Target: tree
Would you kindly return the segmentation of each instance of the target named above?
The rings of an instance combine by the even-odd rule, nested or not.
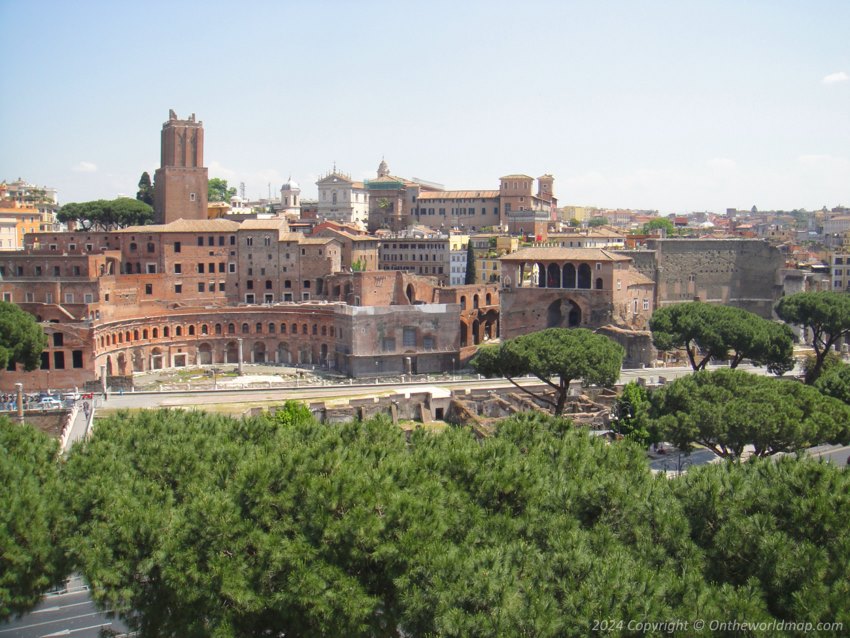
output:
[[[552,328],[521,336],[506,341],[500,345],[483,346],[470,363],[477,372],[488,377],[503,376],[515,386],[544,404],[551,406],[555,415],[563,414],[571,381],[580,379],[583,383],[605,386],[613,385],[619,377],[625,349],[611,339],[584,329]],[[555,393],[554,398],[519,385],[514,379],[531,374],[542,381]]]
[[[2,499],[0,510],[0,619],[25,611],[37,603],[45,590],[62,579],[65,573],[60,544],[59,526],[62,518],[57,477],[57,442],[28,425],[14,423],[5,417],[0,417],[0,492]]]
[[[146,203],[137,199],[125,198],[120,198],[113,200],[100,200],[78,203],[70,203],[63,205],[57,215],[57,220],[63,223],[74,222],[79,224],[82,230],[98,230],[109,231],[132,226],[152,224],[153,220],[153,209]]]
[[[648,235],[659,229],[663,230],[666,236],[670,236],[674,234],[675,230],[674,224],[668,218],[656,218],[642,225],[642,234]]]
[[[812,344],[815,354],[815,365],[806,371],[805,380],[807,384],[813,384],[822,373],[825,359],[827,355],[841,339],[850,335],[850,294],[828,292],[806,292],[798,293],[782,298],[777,304],[775,309],[778,316],[787,323],[800,326],[812,332]]]
[[[649,416],[650,405],[649,394],[646,387],[635,382],[629,382],[623,388],[615,403],[612,413],[613,417],[612,424],[613,431],[635,442],[644,448],[654,441],[650,427]]]
[[[143,172],[138,185],[139,189],[136,195],[136,199],[143,202],[149,206],[154,207],[154,192],[150,177],[147,172]]]
[[[779,374],[789,371],[794,367],[793,350],[793,334],[788,326],[767,320],[740,308],[695,302],[688,302],[661,307],[655,311],[649,321],[655,347],[663,351],[681,348],[686,350],[690,364],[695,371],[705,369],[710,360],[730,360],[730,367],[734,369],[744,360],[749,360],[755,365],[766,365],[769,371]]]
[[[227,180],[219,178],[210,178],[208,181],[208,202],[223,202],[230,203],[231,198],[236,195],[236,187],[228,187]]]
[[[753,446],[753,456],[762,457],[782,452],[792,452],[823,443],[847,442],[850,438],[850,407],[799,382],[755,375],[744,371],[722,369],[714,371],[702,371],[679,379],[653,393],[651,415],[659,439],[669,440],[682,449],[689,449],[694,442],[704,446],[725,458],[740,459],[747,446]]]
[[[467,255],[466,266],[465,281],[464,283],[468,285],[477,283],[476,262],[476,258],[472,243],[470,240],[467,245]]]
[[[824,394],[842,401],[847,404],[850,404],[850,366],[836,360],[833,365],[825,364],[822,373],[814,383],[814,387]]]
[[[592,217],[587,223],[588,227],[597,227],[604,226],[608,224],[607,218],[603,217]]]
[[[36,322],[34,317],[11,302],[0,301],[0,368],[6,368],[11,363],[21,363],[26,371],[31,371],[39,368],[41,363],[41,353],[47,347],[48,341],[40,325]]]

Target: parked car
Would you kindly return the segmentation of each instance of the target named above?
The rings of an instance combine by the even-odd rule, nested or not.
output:
[[[76,391],[70,391],[72,392],[67,392],[62,395],[62,398],[66,403],[70,405],[81,399],[80,393]]]
[[[39,405],[42,409],[62,409],[63,405],[61,401],[55,398],[51,397],[45,397],[40,400]]]

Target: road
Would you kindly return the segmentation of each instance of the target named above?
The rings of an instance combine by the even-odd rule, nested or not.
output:
[[[79,577],[71,578],[63,591],[49,594],[32,611],[17,619],[0,624],[0,638],[42,638],[64,636],[71,636],[75,638],[98,638],[101,629],[114,631],[118,635],[124,634],[129,630],[120,620],[107,618],[106,613],[97,610],[89,595],[88,589]]]

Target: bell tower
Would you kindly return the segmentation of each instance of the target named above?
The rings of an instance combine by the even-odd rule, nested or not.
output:
[[[187,120],[179,120],[174,111],[170,109],[168,121],[163,124],[161,135],[161,166],[155,171],[154,198],[155,217],[158,223],[168,223],[181,218],[197,220],[208,218],[207,205],[208,169],[203,166],[203,153],[204,131],[202,122],[197,122],[193,113]]]

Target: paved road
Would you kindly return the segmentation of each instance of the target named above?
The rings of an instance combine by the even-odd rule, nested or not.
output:
[[[101,629],[114,631],[118,634],[124,634],[129,630],[120,620],[108,618],[104,612],[98,611],[89,595],[88,589],[80,578],[75,577],[69,580],[65,590],[47,595],[34,610],[20,618],[8,622],[0,623],[0,638],[44,638],[58,636],[71,636],[75,638],[98,638]]]

